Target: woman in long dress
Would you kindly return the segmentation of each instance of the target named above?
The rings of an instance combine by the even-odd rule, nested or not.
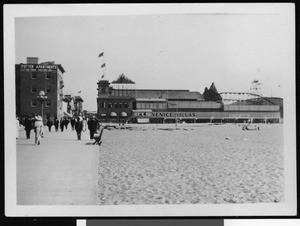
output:
[[[34,124],[35,130],[35,144],[40,145],[42,136],[43,136],[43,126],[42,117],[40,116],[36,116],[36,120]]]

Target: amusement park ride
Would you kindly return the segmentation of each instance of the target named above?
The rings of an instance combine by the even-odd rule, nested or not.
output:
[[[265,100],[272,104],[273,105],[274,103],[268,98],[262,96],[261,91],[261,85],[262,83],[257,80],[253,80],[251,84],[251,86],[249,92],[222,92],[220,93],[224,105],[237,104],[242,102],[255,105],[261,105],[263,102]]]

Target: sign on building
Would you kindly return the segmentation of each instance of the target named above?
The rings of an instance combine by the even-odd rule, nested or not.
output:
[[[57,70],[57,65],[49,65],[33,64],[21,64],[20,70],[22,71],[20,72],[52,72],[53,70]]]

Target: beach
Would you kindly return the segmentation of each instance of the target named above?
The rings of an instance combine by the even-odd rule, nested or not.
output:
[[[251,203],[277,203],[284,202],[284,160],[283,137],[283,124],[256,124],[261,129],[252,131],[242,130],[241,125],[229,124],[214,125],[210,124],[178,124],[177,129],[174,124],[146,124],[142,125],[127,125],[119,127],[105,129],[102,138],[102,143],[99,150],[97,203],[101,205],[154,204],[186,204]]]

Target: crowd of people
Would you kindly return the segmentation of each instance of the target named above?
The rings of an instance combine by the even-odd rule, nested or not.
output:
[[[78,140],[81,140],[81,133],[89,130],[90,134],[90,139],[93,140],[94,138],[94,134],[99,130],[101,125],[100,121],[94,116],[92,116],[87,120],[81,116],[76,117],[65,117],[60,119],[56,118],[55,119],[51,118],[47,118],[45,125],[48,127],[48,131],[51,132],[52,127],[54,126],[55,132],[59,132],[59,127],[61,132],[68,129],[68,125],[70,124],[71,129],[76,132]],[[31,131],[32,129],[35,134],[35,144],[40,145],[41,143],[41,139],[44,135],[43,124],[43,120],[41,116],[37,115],[27,116],[24,121],[20,122],[19,118],[17,116],[16,123],[16,127],[17,131],[16,138],[18,139],[19,135],[20,125],[23,124],[26,134],[26,139],[30,139]]]

